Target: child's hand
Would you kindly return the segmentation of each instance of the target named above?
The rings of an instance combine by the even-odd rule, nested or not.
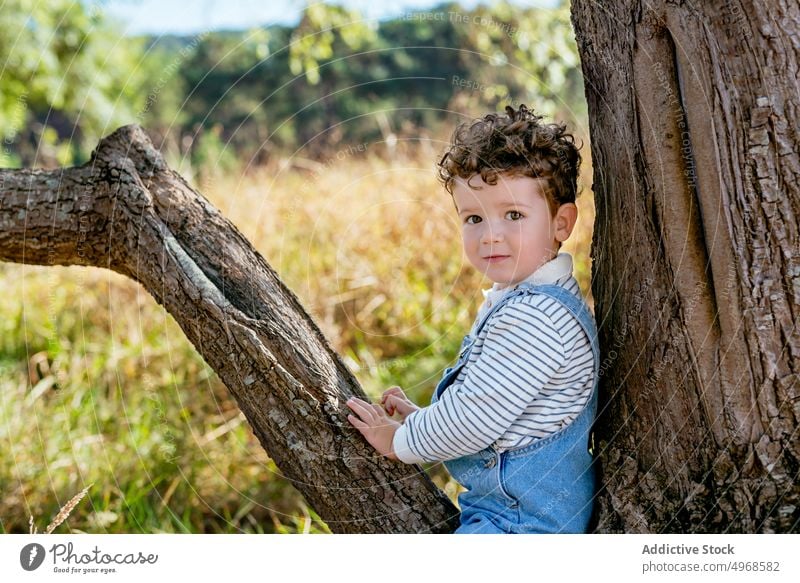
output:
[[[381,403],[384,407],[388,415],[391,416],[396,412],[398,413],[402,423],[408,415],[420,408],[407,398],[400,386],[393,386],[386,390],[382,396]]]
[[[385,455],[392,460],[399,461],[393,450],[393,439],[395,433],[401,424],[389,418],[380,405],[369,403],[353,396],[346,403],[355,414],[347,415],[350,422],[381,455]]]

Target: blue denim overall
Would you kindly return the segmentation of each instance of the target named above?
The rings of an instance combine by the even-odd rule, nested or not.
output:
[[[523,447],[498,452],[493,444],[478,452],[443,462],[448,471],[467,490],[459,494],[460,525],[455,534],[481,533],[587,533],[597,487],[592,454],[588,451],[590,433],[596,413],[600,357],[595,322],[585,303],[564,287],[553,284],[534,284],[524,281],[514,290],[509,292],[481,318],[480,322],[463,338],[460,355],[454,366],[446,368],[430,402],[434,404],[456,377],[462,366],[467,362],[475,340],[491,315],[512,298],[527,293],[541,293],[559,301],[575,316],[590,340],[595,362],[593,391],[585,407],[571,423],[557,432]]]

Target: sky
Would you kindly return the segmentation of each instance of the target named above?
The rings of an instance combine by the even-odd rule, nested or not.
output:
[[[276,24],[293,25],[298,22],[303,8],[307,3],[303,0],[95,0],[104,7],[106,13],[122,23],[126,35],[146,34],[191,34],[209,30],[230,29],[246,29],[261,25]],[[341,0],[334,3],[356,9],[367,18],[380,20],[412,12],[425,11],[439,4],[443,0],[396,0],[385,2],[378,0]],[[522,6],[552,6],[557,4],[557,0],[511,0],[512,4]],[[460,0],[460,4],[467,10],[479,4],[492,4],[488,1]]]

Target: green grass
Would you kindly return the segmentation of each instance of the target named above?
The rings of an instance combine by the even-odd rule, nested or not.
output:
[[[69,499],[91,482],[89,493],[55,532],[130,533],[330,532],[325,524],[285,480],[259,444],[225,388],[185,338],[176,323],[138,284],[101,269],[0,264],[0,492],[0,532],[28,532],[30,515],[41,532]],[[434,178],[432,158],[384,160],[368,156],[330,167],[322,179],[276,166],[207,181],[200,189],[239,227],[291,287],[373,398],[393,383],[403,386],[415,402],[426,404],[443,368],[452,360],[482,298],[480,289],[489,285],[463,259],[452,202]],[[592,205],[589,189],[581,204],[581,223],[566,249],[576,255],[576,276],[588,293]],[[433,480],[454,499],[459,488],[438,464],[431,469]]]

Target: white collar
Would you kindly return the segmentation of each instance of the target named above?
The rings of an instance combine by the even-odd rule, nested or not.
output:
[[[517,288],[520,283],[525,282],[529,282],[535,284],[550,284],[555,283],[565,277],[572,275],[573,265],[573,261],[571,255],[566,252],[560,252],[555,258],[545,263],[525,279],[510,287],[495,282],[492,287],[482,290],[485,299],[493,300],[497,297],[503,295],[507,292]]]

